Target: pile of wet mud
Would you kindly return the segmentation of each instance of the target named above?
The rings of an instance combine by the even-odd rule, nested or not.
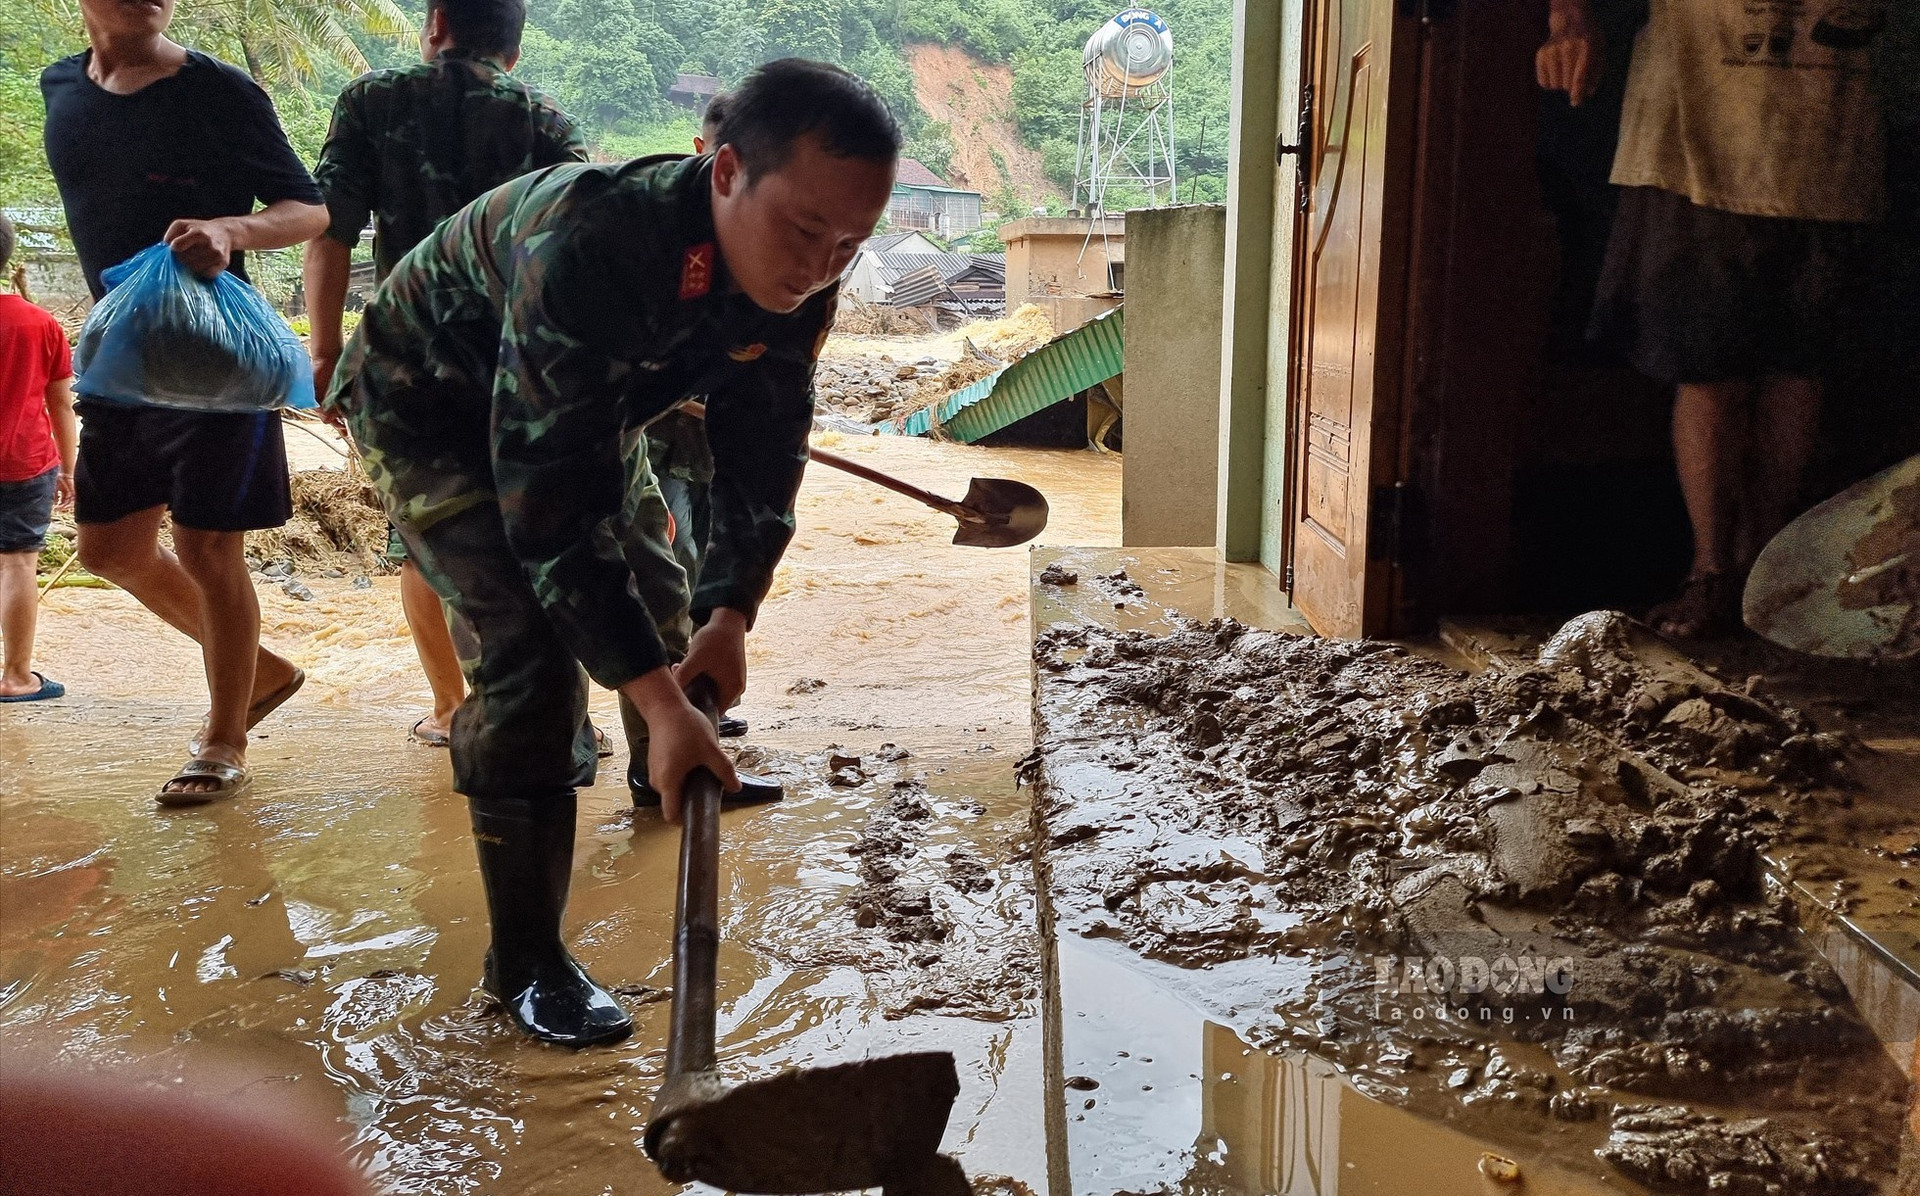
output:
[[[1032,932],[1032,872],[1017,845],[976,830],[991,821],[987,805],[968,796],[936,793],[909,752],[888,743],[865,756],[832,752],[795,762],[751,746],[740,753],[740,766],[790,776],[825,773],[827,786],[860,795],[870,804],[863,827],[844,849],[855,877],[836,907],[800,937],[757,941],[755,947],[794,967],[854,967],[879,999],[888,1021],[922,1012],[1000,1022],[1020,1015],[1036,1000],[1038,964]]]
[[[257,571],[278,569],[281,576],[303,571],[322,574],[352,571],[360,574],[391,571],[384,560],[388,524],[372,485],[359,470],[314,469],[295,472],[291,477],[294,514],[285,526],[247,533],[247,553]]]
[[[1667,650],[1623,616],[1599,612],[1568,623],[1529,665],[1469,675],[1392,645],[1294,636],[1215,620],[1159,638],[1087,627],[1055,628],[1039,637],[1041,748],[1033,760],[1043,881],[1061,928],[1120,942],[1143,957],[1220,977],[1214,1011],[1267,1049],[1301,1049],[1338,1062],[1370,1093],[1470,1124],[1494,1138],[1568,1134],[1634,1180],[1665,1191],[1824,1195],[1867,1192],[1895,1166],[1907,1084],[1855,1012],[1840,981],[1802,935],[1790,897],[1765,875],[1763,854],[1780,842],[1803,841],[1846,805],[1850,745],[1779,704],[1726,686]],[[1243,964],[1282,957],[1312,960],[1313,984],[1282,991]]]

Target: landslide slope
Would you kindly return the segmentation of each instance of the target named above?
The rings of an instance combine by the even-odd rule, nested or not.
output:
[[[1039,151],[1024,144],[1016,127],[1012,95],[1013,73],[1009,66],[984,64],[959,46],[920,44],[908,47],[907,55],[914,79],[916,99],[931,119],[948,125],[955,152],[949,174],[952,185],[980,191],[991,210],[1010,186],[1023,211],[1051,199],[1065,201],[1065,193],[1045,177]]]

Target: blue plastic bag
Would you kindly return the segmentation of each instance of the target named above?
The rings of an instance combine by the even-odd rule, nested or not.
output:
[[[78,394],[123,403],[215,412],[251,412],[286,407],[304,409],[316,406],[310,361],[296,334],[252,285],[224,271],[209,281],[194,275],[165,244],[158,244],[101,273],[108,291],[85,320],[75,358]]]

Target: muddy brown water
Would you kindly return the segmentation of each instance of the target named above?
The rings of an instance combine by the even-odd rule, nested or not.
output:
[[[583,958],[636,1012],[636,1036],[617,1048],[574,1054],[533,1046],[512,1033],[475,987],[486,927],[463,801],[449,792],[445,757],[401,739],[422,698],[391,578],[313,577],[309,602],[262,583],[268,637],[313,676],[308,689],[255,739],[256,794],[222,808],[162,813],[150,802],[198,717],[197,653],[115,591],[56,591],[42,623],[41,662],[72,688],[66,702],[0,713],[0,1049],[163,1081],[219,1061],[233,1101],[293,1093],[321,1111],[382,1190],[409,1193],[650,1193],[666,1191],[638,1145],[664,1052],[675,834],[625,811],[617,758],[583,799],[569,934]],[[1016,786],[1015,763],[1031,746],[1027,554],[953,548],[951,521],[818,469],[803,492],[802,529],[753,643],[748,762],[788,781],[791,802],[725,815],[719,1061],[730,1078],[908,1048],[954,1050],[963,1082],[946,1143],[988,1192],[1487,1193],[1514,1190],[1481,1174],[1488,1150],[1514,1158],[1533,1193],[1638,1191],[1580,1160],[1589,1143],[1447,1123],[1310,1055],[1265,1041],[1219,992],[1270,993],[1291,983],[1284,965],[1171,967],[1134,958],[1107,940],[1042,936],[1027,841],[1032,794]],[[1118,527],[1118,461],[1095,456],[858,439],[831,446],[957,495],[974,473],[1034,481],[1053,502],[1053,540],[1110,543]],[[606,695],[595,696],[595,718],[616,726]],[[1222,572],[1216,591],[1248,584]]]

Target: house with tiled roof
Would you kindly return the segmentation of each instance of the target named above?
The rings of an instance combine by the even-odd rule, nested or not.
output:
[[[930,232],[948,239],[964,236],[983,225],[981,193],[952,186],[917,159],[901,158],[886,217],[894,229]]]

